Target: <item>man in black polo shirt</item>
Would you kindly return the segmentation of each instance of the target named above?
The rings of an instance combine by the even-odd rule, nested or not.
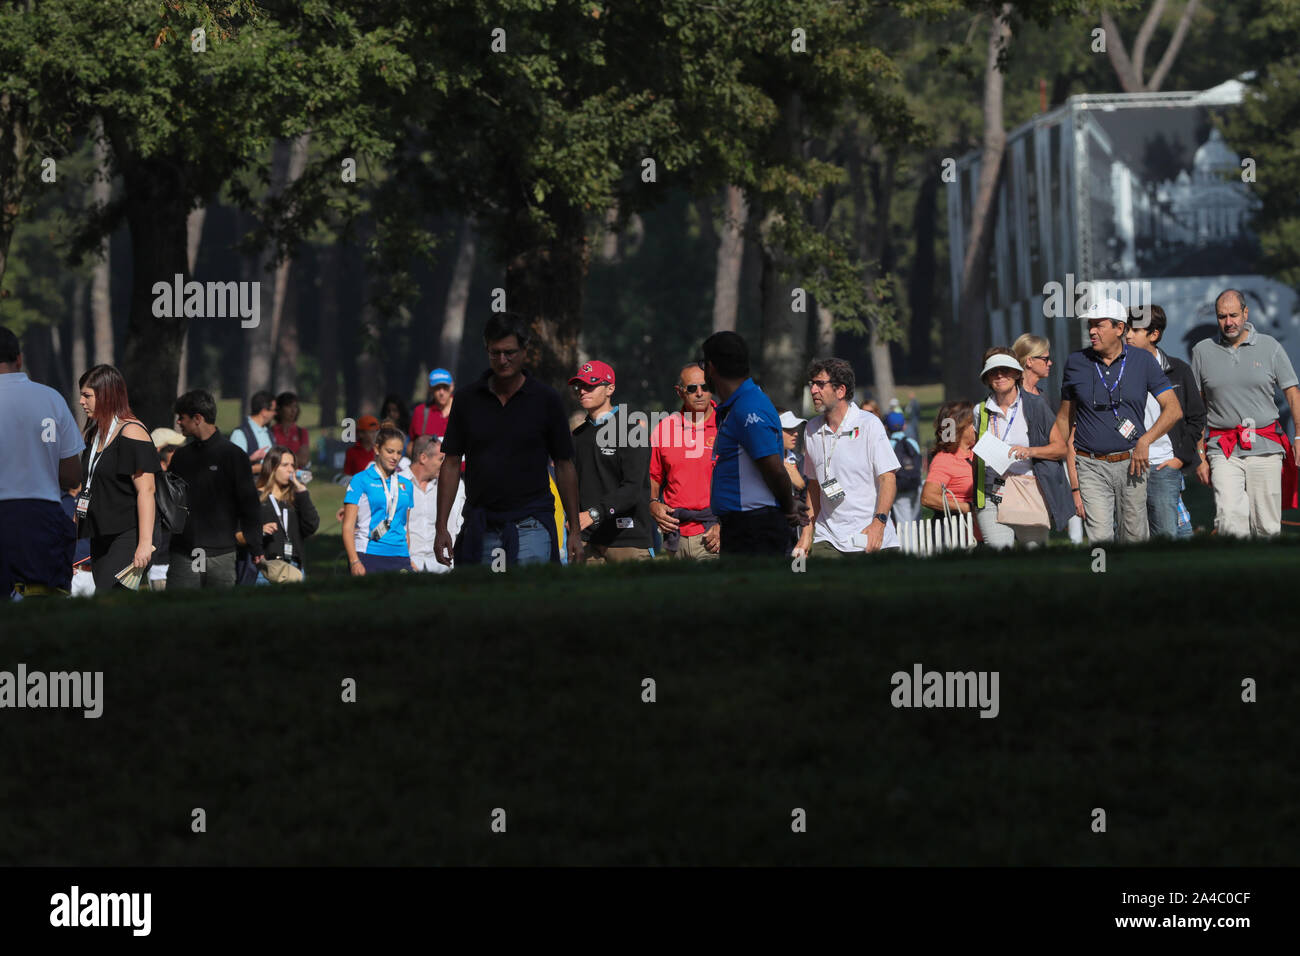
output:
[[[647,423],[628,422],[626,407],[611,404],[616,382],[613,368],[601,361],[585,363],[569,381],[587,417],[573,432],[579,487],[579,524],[585,537],[584,560],[594,563],[649,559],[652,542],[649,508],[649,468],[651,453]]]
[[[526,323],[518,316],[502,312],[489,318],[484,335],[491,367],[476,382],[459,393],[450,415],[442,446],[445,457],[439,473],[438,502],[434,547],[435,557],[441,564],[452,564],[454,543],[446,526],[459,484],[461,459],[466,458],[466,493],[462,529],[454,544],[456,564],[491,564],[498,549],[504,550],[507,566],[559,560],[558,535],[547,462],[554,461],[556,482],[568,521],[568,560],[578,561],[579,533],[574,516],[578,513],[578,481],[573,459],[573,445],[562,401],[557,391],[530,375],[523,367],[531,333]]]
[[[178,430],[190,440],[174,452],[168,470],[184,479],[188,487],[188,517],[182,532],[171,535],[166,590],[206,587],[233,587],[236,582],[236,530],[242,530],[255,564],[263,564],[261,507],[246,452],[219,432],[214,423],[217,406],[211,393],[196,389],[179,397],[175,405]]]

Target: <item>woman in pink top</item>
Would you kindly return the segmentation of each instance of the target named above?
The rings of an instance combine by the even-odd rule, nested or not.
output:
[[[935,422],[936,448],[922,489],[921,504],[943,516],[945,496],[950,510],[969,514],[973,509],[975,493],[972,448],[976,440],[972,403],[968,401],[947,402],[940,408]]]

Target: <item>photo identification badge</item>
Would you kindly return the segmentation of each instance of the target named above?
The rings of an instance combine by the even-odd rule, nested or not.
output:
[[[1117,430],[1125,440],[1131,440],[1136,432],[1136,427],[1131,420],[1126,417],[1119,420],[1116,425]]]
[[[823,495],[830,501],[836,501],[845,497],[845,492],[836,478],[829,478],[822,486],[821,490]]]
[[[286,542],[283,548],[283,559],[291,561],[293,558],[293,547],[292,543],[286,540]]]
[[[76,516],[78,520],[85,518],[88,510],[90,499],[89,490],[85,488],[78,496],[76,502]]]

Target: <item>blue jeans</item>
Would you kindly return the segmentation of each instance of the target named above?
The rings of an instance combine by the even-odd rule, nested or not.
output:
[[[1172,467],[1150,468],[1147,479],[1147,508],[1150,537],[1159,536],[1172,539],[1178,536],[1178,502],[1183,485],[1181,471]]]
[[[545,526],[535,518],[528,518],[516,523],[519,542],[518,565],[549,562],[551,555],[551,538]],[[500,534],[490,528],[484,533],[482,563],[486,565],[492,565],[494,551],[505,548]]]

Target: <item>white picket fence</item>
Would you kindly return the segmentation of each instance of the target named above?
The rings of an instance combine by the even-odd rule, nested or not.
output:
[[[929,519],[916,519],[899,525],[900,548],[903,553],[924,556],[961,549],[971,550],[977,544],[974,534],[973,513],[957,514]]]

